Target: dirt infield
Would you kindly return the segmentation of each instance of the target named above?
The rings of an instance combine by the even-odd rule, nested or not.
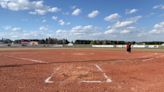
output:
[[[164,90],[164,52],[160,51],[154,51],[136,50],[131,53],[127,53],[121,49],[117,50],[105,49],[39,49],[35,50],[31,49],[25,49],[19,50],[0,50],[0,92],[163,92]]]

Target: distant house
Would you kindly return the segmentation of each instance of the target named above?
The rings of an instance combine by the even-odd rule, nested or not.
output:
[[[22,46],[26,46],[30,44],[30,40],[21,40],[21,42],[20,42]]]
[[[30,41],[29,45],[30,44],[32,46],[37,46],[39,44],[38,41]]]
[[[70,47],[73,46],[75,45],[72,43],[69,43],[66,45]]]
[[[21,40],[22,47],[23,46],[27,46],[28,45],[32,46],[36,46],[40,43],[37,41],[25,40]]]

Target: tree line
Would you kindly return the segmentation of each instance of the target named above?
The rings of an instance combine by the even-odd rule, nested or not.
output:
[[[149,41],[145,42],[147,41],[143,42],[129,41],[125,41],[111,40],[77,40],[76,39],[75,44],[86,44],[99,45],[124,45],[130,42],[132,44],[148,45],[159,45],[164,44],[164,42],[162,41]]]
[[[20,39],[16,40],[4,39],[3,37],[0,41],[0,43],[4,43],[6,44],[10,43],[21,44],[22,41],[35,41],[39,43],[40,44],[67,44],[71,42],[66,39],[60,39],[54,38],[48,37],[50,38],[40,39]],[[84,40],[78,39],[80,40],[75,40],[73,43],[73,41],[70,43],[77,44],[84,44],[99,45],[123,45],[129,42],[129,41],[125,41],[111,40]],[[159,45],[164,44],[164,42],[162,41],[148,41],[140,42],[130,41],[131,45],[132,44],[137,44],[152,45]]]
[[[122,41],[108,40],[77,40],[76,39],[75,44],[86,44],[99,45],[117,45],[115,44],[120,45],[125,44],[128,42],[126,41]],[[135,41],[131,41],[132,45],[133,44],[137,43]]]
[[[40,44],[67,44],[70,42],[66,39],[62,39],[52,38],[48,37],[50,38],[42,39],[22,39],[14,40],[6,39],[2,38],[2,40],[0,40],[1,43],[3,43],[10,44],[8,43],[20,44],[24,41],[25,42],[29,42],[34,41],[39,43]]]

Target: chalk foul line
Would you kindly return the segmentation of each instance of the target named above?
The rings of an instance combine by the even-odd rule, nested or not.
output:
[[[45,63],[45,61],[38,60],[26,58],[17,58],[20,59],[30,61],[38,63]]]
[[[161,55],[154,57],[142,60],[143,62],[153,60],[159,58],[164,57],[164,55]],[[154,54],[157,55],[157,53]]]
[[[103,75],[106,80],[106,82],[110,82],[109,83],[113,81],[106,75],[106,74],[99,65],[95,64],[96,67],[101,73],[102,71]]]
[[[21,60],[30,61],[38,63],[47,63],[45,61],[32,59],[28,58],[18,57],[10,56],[6,56],[8,57],[17,59]]]
[[[103,73],[103,71],[100,67],[99,65],[95,64],[96,68],[101,72]]]
[[[143,62],[148,61],[155,59],[156,58],[150,58],[142,60]]]

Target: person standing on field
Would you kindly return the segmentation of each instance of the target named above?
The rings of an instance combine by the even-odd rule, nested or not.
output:
[[[127,52],[131,53],[131,43],[129,41],[126,46]]]

